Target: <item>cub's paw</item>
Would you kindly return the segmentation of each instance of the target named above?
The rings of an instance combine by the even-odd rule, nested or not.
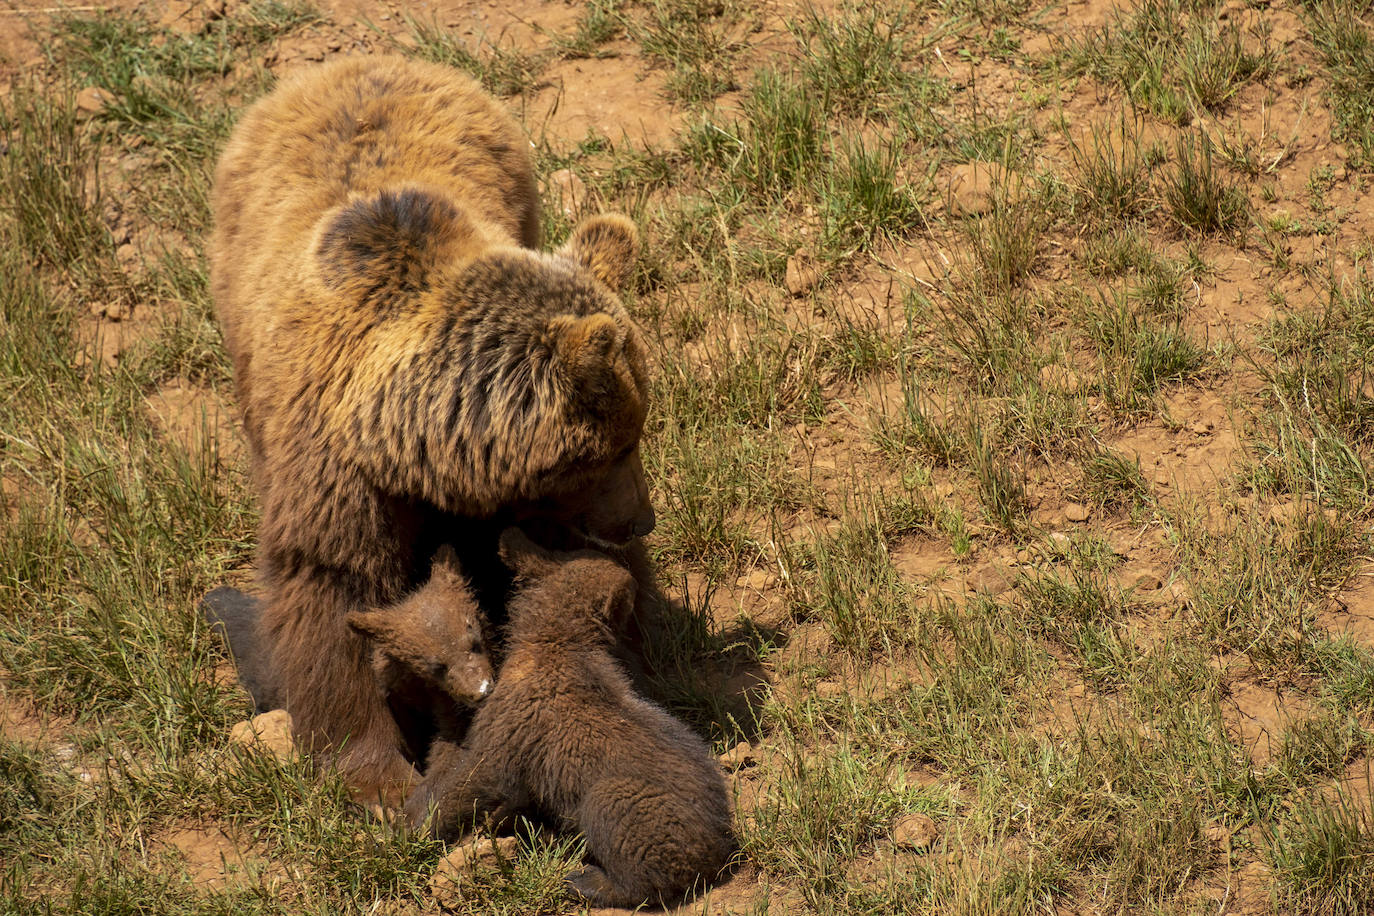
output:
[[[603,870],[592,864],[566,875],[563,883],[577,895],[598,906],[617,906],[622,897]]]

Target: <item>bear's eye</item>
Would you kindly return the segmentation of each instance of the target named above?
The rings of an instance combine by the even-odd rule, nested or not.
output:
[[[481,642],[474,641],[468,651],[473,655],[480,656],[484,654],[484,647]]]
[[[430,668],[431,677],[437,680],[442,680],[446,675],[448,671],[448,665],[445,663],[431,663]]]

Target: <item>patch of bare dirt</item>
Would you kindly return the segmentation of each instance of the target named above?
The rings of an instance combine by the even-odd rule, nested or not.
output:
[[[1364,646],[1374,648],[1374,568],[1366,567],[1350,580],[1335,596],[1329,607],[1317,615],[1317,622],[1335,635],[1347,635]]]
[[[616,58],[567,60],[553,65],[542,74],[539,88],[524,102],[523,120],[536,139],[546,135],[562,146],[576,144],[591,135],[604,136],[615,142],[642,148],[671,146],[684,122],[684,113],[668,101],[664,87],[664,72],[657,70],[644,70],[638,65]]]
[[[1268,765],[1282,749],[1284,733],[1293,725],[1309,716],[1314,706],[1312,701],[1291,691],[1283,692],[1261,685],[1239,682],[1231,685],[1228,697],[1222,703],[1223,718],[1233,740],[1248,751],[1255,767],[1260,768]]]
[[[154,855],[166,855],[178,861],[197,887],[213,890],[261,887],[268,892],[283,890],[288,878],[284,868],[276,864],[246,837],[238,836],[221,825],[174,825],[150,843],[149,851]]]
[[[100,364],[106,367],[115,367],[133,348],[157,338],[162,324],[147,310],[119,305],[118,320],[114,320],[106,303],[90,303],[91,314],[76,324],[76,339],[79,347],[76,359],[78,365]]]
[[[43,714],[25,698],[13,694],[6,685],[4,679],[0,677],[0,734],[7,740],[32,745],[46,745],[62,737],[68,732],[70,724]]]
[[[234,462],[244,457],[244,444],[236,414],[221,397],[212,391],[178,382],[159,389],[147,398],[146,405],[150,415],[163,436],[181,445],[191,456],[213,451]]]

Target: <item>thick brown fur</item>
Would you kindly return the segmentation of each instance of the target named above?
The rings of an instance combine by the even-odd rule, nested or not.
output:
[[[371,640],[377,683],[405,739],[408,759],[422,767],[432,737],[436,734],[452,739],[461,735],[470,717],[470,709],[487,697],[495,683],[487,616],[481,611],[451,546],[444,545],[436,554],[428,583],[396,605],[378,610],[350,612],[345,618],[349,626]]]
[[[429,821],[435,834],[450,840],[485,818],[504,823],[520,810],[531,810],[583,831],[591,864],[567,879],[572,888],[597,906],[630,907],[671,903],[702,882],[711,880],[726,866],[734,847],[729,804],[721,772],[703,741],[681,722],[637,694],[613,653],[616,631],[635,601],[636,581],[625,568],[598,552],[553,553],[537,546],[513,528],[501,537],[501,557],[517,574],[517,590],[509,605],[507,653],[492,694],[477,710],[462,744],[436,741],[425,780],[407,803],[407,817],[416,825]]]
[[[434,528],[500,515],[562,524],[598,543],[631,544],[654,525],[637,444],[645,415],[646,371],[642,338],[611,287],[626,278],[638,244],[632,222],[615,214],[588,219],[556,253],[537,253],[537,203],[526,139],[515,122],[469,79],[448,68],[389,57],[345,58],[288,81],[249,109],[229,140],[216,171],[210,264],[213,294],[230,356],[262,506],[258,562],[264,596],[260,630],[281,695],[304,743],[335,758],[359,794],[402,789],[417,777],[401,752],[401,736],[376,691],[367,644],[344,623],[346,612],[393,604],[422,580],[435,542],[451,539]]]

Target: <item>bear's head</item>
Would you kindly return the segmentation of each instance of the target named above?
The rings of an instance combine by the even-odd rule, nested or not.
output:
[[[505,249],[482,255],[462,272],[460,295],[469,302],[482,298],[495,304],[470,348],[472,376],[480,387],[491,423],[485,458],[489,471],[518,466],[528,482],[527,496],[508,504],[514,521],[553,521],[581,535],[594,546],[621,546],[654,530],[655,518],[640,453],[640,440],[646,415],[648,388],[647,350],[640,332],[615,293],[629,279],[638,247],[635,226],[622,215],[601,215],[582,222],[563,246],[552,254]]]
[[[630,572],[606,555],[594,550],[553,551],[536,544],[521,529],[512,527],[502,532],[499,542],[499,557],[516,577],[516,590],[510,602],[511,635],[516,638],[537,638],[542,635],[560,643],[575,641],[601,645],[612,642],[633,611],[637,585]]]
[[[444,456],[466,479],[424,495],[457,514],[492,514],[506,509],[516,521],[553,521],[599,546],[620,546],[653,530],[655,519],[638,447],[648,405],[647,353],[642,334],[618,298],[638,257],[638,234],[632,221],[619,214],[602,214],[582,221],[558,250],[543,253],[493,239],[493,229],[457,203],[429,189],[405,188],[354,200],[323,218],[316,244],[318,275],[329,294],[351,302],[346,311],[367,332],[411,348],[404,371],[357,373],[362,398],[375,399],[375,407],[355,412],[358,417],[392,417],[426,456]],[[359,426],[350,433],[366,440],[373,431]]]
[[[453,549],[446,545],[436,553],[429,581],[413,594],[393,607],[347,613],[346,622],[353,630],[371,640],[383,686],[387,686],[387,669],[391,663],[421,678],[455,700],[472,706],[490,694],[494,679],[485,618],[473,597]]]

